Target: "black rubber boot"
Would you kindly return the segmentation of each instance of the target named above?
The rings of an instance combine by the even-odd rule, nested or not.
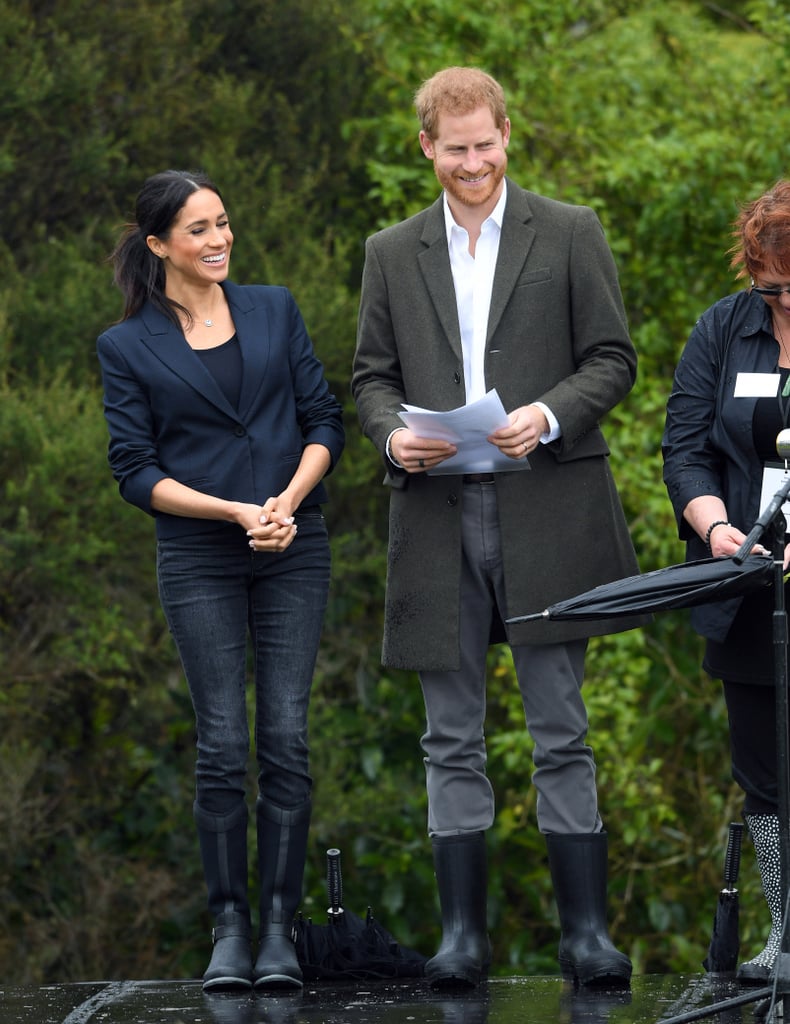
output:
[[[561,928],[558,960],[564,977],[583,985],[613,988],[629,987],[632,965],[628,957],[616,949],[609,936],[606,914],[607,898],[608,846],[606,832],[586,834],[570,834],[548,833],[546,837],[549,863]]]
[[[254,986],[256,990],[297,990],[302,988],[303,981],[293,939],[293,922],[301,897],[311,810],[310,801],[294,809],[286,810],[259,797],[256,808],[260,881],[260,944],[254,970]]]
[[[770,979],[775,960],[781,948],[782,904],[779,817],[774,814],[746,814],[745,820],[753,841],[764,893],[771,916],[772,925],[765,947],[756,957],[740,965],[736,973],[736,980],[749,984],[764,984]]]
[[[203,978],[203,987],[205,991],[250,989],[252,985],[252,962],[250,940],[250,913],[247,892],[247,831],[248,817],[246,805],[242,803],[234,812],[225,816],[211,815],[195,804],[194,813],[197,825],[201,854],[208,893],[208,906],[215,920],[212,957]]]
[[[433,858],[442,916],[442,938],[437,954],[425,964],[425,975],[433,989],[472,988],[478,985],[490,966],[491,950],[487,929],[487,866],[485,833],[479,832],[455,835],[432,837]]]

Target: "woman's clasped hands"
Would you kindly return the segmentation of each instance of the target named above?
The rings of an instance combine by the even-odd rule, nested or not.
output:
[[[297,526],[294,519],[293,510],[288,503],[281,496],[269,498],[263,506],[253,505],[244,505],[239,524],[246,528],[250,548],[255,551],[284,551],[293,541],[297,532]]]

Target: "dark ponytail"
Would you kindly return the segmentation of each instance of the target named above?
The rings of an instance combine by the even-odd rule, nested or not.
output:
[[[114,269],[114,279],[125,298],[124,320],[138,313],[148,300],[177,326],[181,326],[178,316],[178,310],[190,317],[189,311],[165,296],[165,274],[162,262],[147,245],[146,238],[151,235],[166,240],[175,221],[188,199],[194,192],[204,188],[210,189],[222,198],[218,189],[203,172],[168,170],[148,178],[138,195],[135,207],[135,221],[126,226],[111,256]]]

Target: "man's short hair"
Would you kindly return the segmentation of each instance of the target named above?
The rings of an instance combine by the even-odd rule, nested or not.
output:
[[[423,130],[429,139],[435,139],[438,131],[438,122],[440,113],[448,113],[463,116],[483,106],[489,107],[498,130],[504,130],[507,117],[504,90],[494,78],[480,69],[471,67],[449,67],[435,74],[421,85],[415,96],[415,108]]]

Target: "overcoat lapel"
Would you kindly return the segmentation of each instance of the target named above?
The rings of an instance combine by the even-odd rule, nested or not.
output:
[[[506,205],[490,307],[487,339],[490,343],[522,271],[535,237],[535,231],[528,223],[532,216],[524,191],[508,181]],[[441,195],[429,210],[421,240],[425,248],[417,257],[428,291],[448,340],[459,359],[463,358],[455,294],[447,244],[443,205]]]
[[[445,334],[456,356],[462,361],[463,357],[455,293],[447,243],[442,195],[429,209],[420,242],[427,247],[418,254],[418,262],[428,291]]]
[[[536,233],[528,223],[532,216],[527,199],[522,190],[508,180],[507,197],[502,226],[498,256],[492,291],[487,332],[487,344],[491,341],[517,282],[521,274]]]

